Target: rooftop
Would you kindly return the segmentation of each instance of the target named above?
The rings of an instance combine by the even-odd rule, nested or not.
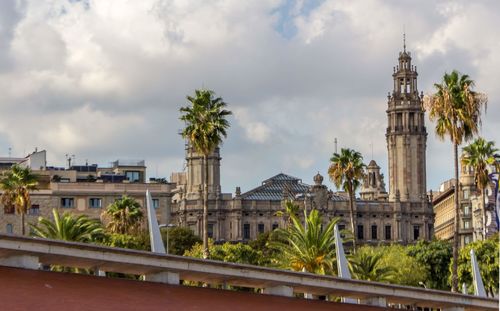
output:
[[[310,190],[311,185],[303,183],[301,179],[282,173],[280,173],[262,182],[262,185],[247,192],[241,195],[242,199],[247,200],[261,200],[282,201],[284,193],[289,193],[289,195],[294,197],[297,194],[304,193]]]

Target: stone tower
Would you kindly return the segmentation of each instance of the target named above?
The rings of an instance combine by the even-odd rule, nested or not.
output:
[[[388,152],[389,172],[389,201],[395,201],[399,198],[400,202],[420,202],[427,201],[426,190],[426,144],[427,134],[424,122],[424,109],[422,104],[423,94],[419,95],[417,88],[417,72],[411,61],[411,54],[406,51],[406,44],[400,53],[398,59],[399,63],[393,70],[393,92],[388,94],[388,107],[387,111],[388,123],[386,135]]]
[[[203,163],[203,155],[195,152],[193,148],[187,144],[186,149],[187,174],[186,179],[186,199],[202,199],[202,194],[205,170]],[[208,158],[208,185],[209,199],[215,199],[220,192],[220,148],[215,148]]]
[[[387,201],[387,193],[385,189],[384,177],[382,173],[380,172],[380,168],[374,160],[372,159],[366,168],[366,174],[363,181],[360,193],[361,200],[382,201]]]

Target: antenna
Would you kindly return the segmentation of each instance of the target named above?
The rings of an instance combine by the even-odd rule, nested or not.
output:
[[[373,156],[374,151],[373,153],[374,146],[373,145],[373,140],[370,144],[371,148],[371,158],[373,161],[374,158],[374,154]]]
[[[337,149],[338,143],[336,136],[334,139],[334,152],[337,153]]]
[[[10,159],[11,156],[12,149],[10,146],[8,149],[8,155]]]
[[[406,38],[405,25],[403,25],[403,42],[404,52],[406,52]]]

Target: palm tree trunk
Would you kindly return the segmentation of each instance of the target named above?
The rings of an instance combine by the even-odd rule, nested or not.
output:
[[[459,215],[459,195],[460,191],[459,186],[459,180],[458,157],[458,143],[453,143],[454,152],[455,186],[454,192],[455,214],[454,222],[455,228],[454,232],[453,253],[452,276],[452,292],[458,292],[458,275],[457,271],[458,267],[458,260],[459,238],[459,230],[460,226]]]
[[[483,240],[486,240],[486,207],[485,198],[486,200],[485,192],[485,188],[481,189],[482,210],[482,230]]]
[[[355,231],[354,218],[354,195],[353,190],[351,185],[349,188],[349,196],[350,212],[350,216],[351,228],[353,235],[353,253],[355,253],[356,245],[356,240],[357,236]]]
[[[22,211],[21,212],[21,228],[22,234],[24,237],[25,233],[25,214],[24,210]]]
[[[204,175],[204,182],[203,205],[203,258],[206,259],[209,257],[208,236],[208,172],[209,174],[208,165],[208,155],[204,154],[203,158],[205,174]]]

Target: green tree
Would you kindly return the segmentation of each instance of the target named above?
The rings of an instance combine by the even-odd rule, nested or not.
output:
[[[449,290],[448,281],[449,275],[449,270],[452,254],[452,246],[450,242],[441,240],[433,240],[431,241],[419,240],[416,244],[407,246],[406,253],[426,268],[428,277],[423,283],[429,288],[444,290]]]
[[[102,216],[107,223],[106,228],[110,233],[125,234],[134,234],[140,230],[144,216],[142,209],[139,203],[134,199],[125,195],[120,199],[111,204],[103,211]]]
[[[471,294],[474,291],[473,284],[472,270],[470,254],[470,250],[474,249],[482,279],[486,290],[490,297],[493,297],[493,294],[498,294],[499,290],[499,255],[500,251],[499,236],[496,235],[488,239],[471,243],[461,249],[458,261],[458,277],[460,284],[466,283]],[[450,271],[452,268],[450,264]]]
[[[262,233],[258,235],[256,239],[248,242],[248,245],[253,249],[257,251],[261,254],[258,263],[259,266],[273,266],[274,263],[273,258],[277,258],[279,255],[279,251],[275,248],[271,247],[272,243],[276,240],[279,234],[276,229],[275,230]]]
[[[195,90],[195,96],[186,96],[189,102],[188,106],[180,108],[181,115],[180,120],[185,122],[185,126],[181,134],[183,138],[188,140],[189,144],[195,151],[203,156],[204,167],[205,171],[203,175],[204,182],[203,197],[203,235],[204,257],[208,258],[209,254],[208,235],[208,177],[209,173],[208,166],[208,157],[218,146],[222,144],[223,138],[227,137],[227,130],[230,125],[226,118],[233,113],[225,109],[227,105],[221,97],[215,97],[215,93],[210,90]]]
[[[299,206],[292,201],[294,200],[286,200],[282,202],[282,206],[285,210],[276,211],[275,216],[279,217],[283,217],[285,221],[287,226],[289,226],[291,222],[291,220],[290,215],[299,213]]]
[[[142,250],[149,251],[150,247],[149,235],[147,231],[142,230],[133,235],[128,234],[110,233],[106,234],[103,243],[104,245],[114,247],[130,249]]]
[[[37,190],[38,180],[37,175],[33,174],[30,168],[26,167],[26,168],[16,164],[15,163],[0,182],[0,186],[3,191],[1,198],[2,203],[6,206],[13,206],[17,213],[21,215],[21,229],[22,235],[25,235],[25,215],[28,209],[31,205],[30,191]]]
[[[458,199],[459,183],[458,146],[464,142],[469,140],[478,132],[481,121],[481,113],[482,107],[486,105],[487,99],[485,95],[473,91],[474,81],[470,79],[468,75],[462,75],[454,70],[449,74],[445,74],[440,84],[434,84],[436,93],[426,97],[426,105],[429,111],[429,117],[431,121],[436,121],[435,131],[438,137],[443,139],[448,136],[453,145],[455,177],[455,223],[453,251],[452,278],[452,291],[457,292],[458,288],[457,266],[459,243],[459,197]]]
[[[52,209],[53,219],[39,217],[37,225],[30,224],[32,236],[42,238],[78,242],[94,242],[99,241],[103,238],[104,230],[101,223],[98,219],[92,219],[85,215],[80,215],[78,216],[67,213],[65,213],[61,216],[56,209]]]
[[[346,149],[342,148],[340,154],[334,153],[330,161],[330,165],[328,172],[330,178],[337,188],[341,188],[349,194],[350,220],[351,229],[353,236],[355,236],[354,210],[355,198],[355,192],[361,184],[361,181],[364,176],[364,167],[362,154],[352,149]],[[354,237],[353,241],[353,249],[355,252],[356,244],[356,240]]]
[[[480,137],[471,144],[463,148],[462,163],[473,168],[474,172],[475,183],[481,194],[482,226],[482,231],[483,239],[486,239],[486,208],[485,203],[486,189],[490,182],[489,173],[490,175],[489,167],[494,166],[498,170],[500,167],[500,155],[498,154],[498,150],[495,146],[493,141],[487,141]]]
[[[227,242],[221,245],[214,245],[212,240],[210,238],[209,243],[210,251],[208,259],[217,260],[221,261],[245,264],[258,265],[261,255],[262,254],[247,244],[239,243],[232,244],[234,243]],[[190,250],[186,251],[184,255],[186,256],[198,258],[204,258],[204,248],[202,244],[196,243]]]
[[[166,228],[161,230],[162,238],[164,242],[166,249],[167,247],[167,235],[168,237],[168,249],[169,254],[179,255],[183,255],[186,251],[191,249],[194,245],[201,242],[201,239],[197,236],[194,233],[190,228],[184,227],[175,227],[171,228]],[[168,229],[168,234],[166,233]]]
[[[298,271],[305,271],[313,273],[322,274],[333,273],[335,257],[335,243],[333,231],[335,224],[339,223],[339,218],[333,218],[323,229],[322,219],[318,211],[314,209],[308,215],[304,212],[305,225],[294,213],[290,214],[291,225],[286,228],[275,230],[276,240],[271,243],[271,247],[275,248],[281,256],[276,259],[281,267]]]
[[[382,260],[384,254],[380,252],[376,252],[370,247],[362,247],[358,252],[351,257],[349,261],[350,267],[354,278],[361,280],[373,281],[378,282],[387,282],[391,281],[395,274],[395,270],[393,267],[385,265]]]
[[[382,266],[391,267],[394,271],[394,273],[388,283],[410,286],[420,286],[419,283],[428,279],[428,273],[424,265],[420,264],[415,258],[408,255],[404,246],[393,244],[394,245],[383,246],[379,246],[373,249],[374,252],[383,254],[380,260]]]

